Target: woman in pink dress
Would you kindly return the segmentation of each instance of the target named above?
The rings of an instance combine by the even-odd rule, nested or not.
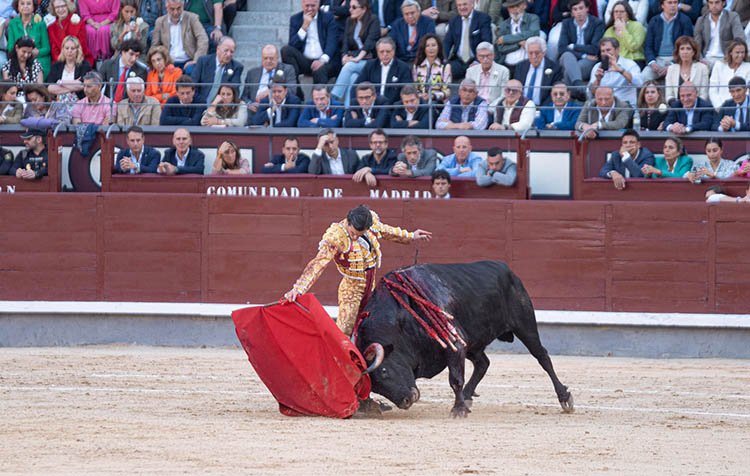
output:
[[[110,46],[110,25],[117,20],[119,9],[119,0],[79,0],[79,10],[82,18],[86,25],[86,31],[88,46],[90,51],[96,60],[106,60],[113,56]]]

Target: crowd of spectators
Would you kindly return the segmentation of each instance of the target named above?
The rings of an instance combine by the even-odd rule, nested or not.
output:
[[[475,176],[482,186],[512,182],[516,172],[497,154],[477,161],[468,136],[457,136],[453,154],[440,161],[422,149],[418,134],[423,129],[500,130],[572,130],[589,139],[604,130],[626,130],[629,145],[611,156],[601,173],[623,189],[627,176],[700,178],[724,175],[729,166],[712,161],[697,167],[683,152],[680,137],[695,131],[733,132],[750,130],[748,38],[750,34],[750,1],[727,0],[372,0],[301,0],[301,10],[290,17],[287,44],[267,44],[260,53],[261,66],[247,71],[235,58],[237,43],[227,34],[238,8],[236,0],[0,0],[0,29],[8,57],[0,57],[0,124],[24,123],[32,132],[54,123],[128,126],[129,156],[119,157],[115,168],[122,173],[152,172],[153,153],[130,144],[150,125],[177,126],[174,146],[157,164],[155,173],[172,174],[202,170],[204,158],[191,144],[187,126],[222,127],[306,127],[320,130],[318,147],[309,157],[299,154],[299,144],[290,137],[281,155],[269,159],[264,172],[344,173],[372,185],[378,175],[421,176],[443,169],[451,176]],[[362,159],[339,147],[335,128],[369,128],[372,152]],[[642,130],[669,132],[662,156],[640,158],[630,142]],[[220,144],[213,173],[233,174],[250,172],[234,142]],[[397,157],[380,143],[386,128],[411,129]],[[300,76],[311,76],[314,84],[306,99]]]

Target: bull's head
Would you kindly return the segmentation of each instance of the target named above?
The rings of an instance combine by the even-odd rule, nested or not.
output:
[[[420,394],[416,385],[414,371],[400,359],[398,353],[393,353],[393,345],[384,346],[378,343],[372,343],[364,350],[364,356],[369,365],[365,372],[371,375],[372,391],[385,397],[392,402],[399,408],[404,410],[410,408],[412,404],[419,400]]]

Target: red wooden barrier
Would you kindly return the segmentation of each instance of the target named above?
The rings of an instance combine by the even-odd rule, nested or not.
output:
[[[384,243],[383,271],[417,262],[452,262],[491,259],[506,260],[525,282],[537,308],[621,311],[747,313],[750,309],[750,280],[746,238],[750,233],[750,208],[742,204],[660,203],[474,200],[382,200],[302,198],[293,200],[277,198],[217,197],[194,194],[28,194],[3,196],[0,211],[2,250],[0,254],[0,299],[105,300],[192,302],[268,302],[280,298],[316,251],[321,234],[331,222],[341,219],[349,208],[365,201],[377,210],[386,223],[434,231],[434,241],[417,247]],[[330,268],[313,289],[324,303],[334,304],[339,274]],[[25,213],[33,202],[34,214]]]

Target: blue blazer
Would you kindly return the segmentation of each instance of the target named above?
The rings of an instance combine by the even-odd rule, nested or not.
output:
[[[567,51],[571,51],[568,47],[569,43],[575,45],[572,52],[577,53],[577,58],[582,54],[594,55],[598,56],[600,52],[599,49],[599,43],[605,31],[605,27],[604,22],[589,13],[588,18],[588,24],[584,31],[584,45],[577,44],[577,29],[573,18],[567,18],[562,23],[558,50],[560,55]]]
[[[273,165],[271,166],[264,166],[261,173],[289,173],[291,174],[308,173],[308,170],[310,159],[307,155],[299,153],[297,157],[294,168],[282,171],[281,167],[285,162],[285,157],[281,154],[273,156],[270,161]]]
[[[379,2],[384,2],[383,7],[384,22],[386,27],[391,26],[396,19],[401,18],[401,6],[404,0],[371,0],[371,11],[374,17],[379,21],[378,13],[379,7]]]
[[[644,47],[645,59],[646,63],[653,61],[658,55],[659,47],[663,36],[664,24],[660,13],[649,20]],[[694,33],[693,25],[689,17],[682,12],[678,12],[676,19],[673,20],[672,39],[672,44],[674,44],[677,38],[684,35],[693,37]]]
[[[413,83],[411,68],[404,62],[394,57],[386,80],[384,96],[387,104],[391,104],[397,101],[400,97],[400,92],[403,85]],[[379,87],[381,79],[381,64],[379,59],[375,58],[367,61],[358,78],[356,84],[368,81],[374,84],[376,88],[376,92],[380,94]],[[356,92],[356,88],[352,88],[352,97]],[[388,86],[394,83],[398,85],[392,86]]]
[[[195,102],[207,102],[207,96],[212,86],[216,70],[216,54],[209,54],[200,57],[190,75],[196,83],[204,83],[202,84],[196,84],[196,97]],[[240,63],[233,59],[224,69],[222,75],[221,84],[235,84],[239,92],[241,85],[241,78],[244,66]],[[231,74],[228,73],[231,69]]]
[[[300,99],[288,90],[285,102],[281,107],[281,121],[277,124],[275,120],[270,120],[268,113],[269,105],[269,96],[260,101],[257,112],[253,116],[250,124],[255,125],[277,127],[296,127],[301,113],[301,107],[288,107],[285,105],[296,106],[302,105]]]
[[[389,119],[389,110],[386,108],[379,108],[378,106],[387,105],[384,97],[378,96],[375,101],[372,113],[374,117],[370,123],[366,125],[365,122],[364,114],[361,107],[356,104],[352,104],[345,114],[342,126],[348,128],[383,128],[387,126]],[[356,113],[357,118],[352,117],[352,113]]]
[[[401,16],[393,22],[389,34],[396,44],[396,57],[401,60],[409,64],[413,62],[415,58],[420,39],[425,35],[429,33],[435,33],[435,22],[431,19],[421,14],[416,26],[417,32],[416,42],[411,50],[409,48],[409,43],[408,26]]]
[[[549,98],[551,92],[551,88],[556,82],[563,81],[563,74],[561,66],[555,62],[545,57],[543,60],[543,72],[548,69],[552,70],[550,75],[543,73],[541,83],[542,88],[540,92],[540,103],[545,104]],[[523,60],[517,64],[514,70],[513,79],[519,80],[524,86],[524,95],[526,81],[530,68],[530,64],[529,60]]]
[[[417,129],[427,129],[429,126],[429,109],[427,104],[420,98],[420,103],[414,115],[413,120],[420,121],[415,125],[410,127],[405,119],[407,114],[406,110],[401,101],[395,103],[397,107],[391,111],[390,123],[390,127],[402,129],[410,128]],[[401,120],[397,119],[397,116],[402,118]]]
[[[141,156],[140,169],[140,173],[157,173],[158,165],[161,159],[161,153],[152,147],[144,145]],[[128,158],[132,157],[131,149],[127,148],[128,149],[121,149],[116,158],[115,163],[115,172],[119,174],[129,174],[131,171],[123,171],[120,166],[120,160],[127,157]]]
[[[160,125],[178,125],[182,126],[199,125],[203,114],[206,108],[206,104],[201,104],[199,97],[194,97],[194,102],[187,105],[180,104],[178,96],[173,96],[168,99],[163,108],[160,118]]]
[[[310,119],[319,117],[318,112],[313,101],[308,101],[300,116],[296,127],[317,128],[333,128],[340,127],[343,120],[344,108],[341,103],[333,99],[331,99],[328,110],[327,117],[323,119],[318,119],[317,123],[312,123]]]
[[[562,120],[553,124],[557,130],[575,130],[575,125],[582,109],[582,104],[576,101],[570,100],[565,106],[563,110]],[[554,106],[551,102],[547,102],[545,105],[537,109],[541,114],[535,119],[535,127],[538,129],[545,129],[547,124],[553,123],[554,119]]]
[[[619,151],[613,153],[605,163],[599,173],[600,178],[610,178],[607,174],[612,171],[616,171],[625,177],[626,167],[630,172],[630,177],[643,178],[644,176],[641,172],[642,167],[647,164],[653,166],[655,162],[655,158],[652,152],[645,147],[641,147],[635,160],[630,160],[624,163],[620,155]]]
[[[472,14],[469,33],[472,57],[475,57],[476,48],[478,44],[485,41],[493,44],[493,39],[491,25],[491,19],[489,15],[475,9]],[[449,30],[446,35],[444,41],[444,50],[446,57],[450,60],[459,58],[459,49],[461,41],[463,20],[461,16],[457,15],[449,21]]]
[[[177,166],[176,149],[172,147],[165,151],[162,162],[167,162],[178,167],[177,174],[197,174],[204,175],[204,167],[205,157],[202,151],[192,146],[191,146],[188,153],[185,166]]]
[[[333,14],[327,12],[319,11],[317,17],[317,26],[319,38],[324,54],[327,54],[332,61],[338,52],[338,44],[339,28],[334,18]],[[305,41],[301,39],[297,34],[303,23],[303,12],[298,12],[290,17],[289,36],[289,40],[288,44],[304,53],[305,45]]]
[[[714,122],[712,125],[712,129],[716,131],[719,128],[721,119],[726,116],[734,118],[738,106],[733,99],[727,99],[721,106],[718,114],[715,115]],[[732,131],[746,131],[750,130],[750,107],[745,113],[745,118],[746,120],[744,124],[738,123]]]
[[[696,110],[694,113],[692,127],[693,131],[706,131],[711,130],[714,122],[714,110],[711,103],[699,97],[698,96],[696,104]],[[674,123],[687,124],[687,114],[682,105],[679,101],[675,101],[670,108],[664,122],[664,131],[670,125]]]

